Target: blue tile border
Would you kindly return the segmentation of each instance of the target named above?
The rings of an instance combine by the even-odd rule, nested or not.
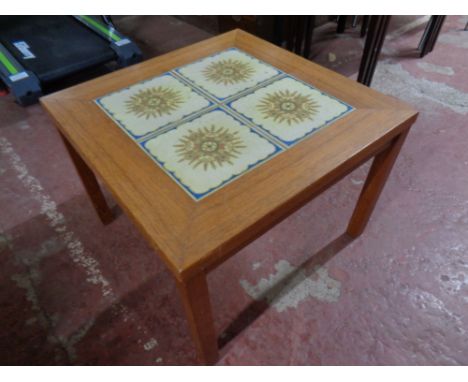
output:
[[[201,89],[219,102],[223,102],[228,99],[235,97],[241,93],[246,91],[249,89],[256,88],[260,85],[264,83],[269,81],[273,78],[285,74],[281,70],[251,55],[244,51],[234,47],[214,53],[216,54],[209,55],[187,64],[176,68],[171,71],[175,72],[179,76],[186,80],[191,86]],[[186,76],[179,71],[184,68],[200,62],[209,58],[212,58],[230,51],[236,51],[239,53],[243,54],[251,59],[256,61],[270,68],[277,73],[268,78],[255,84],[254,86],[241,90],[234,94],[232,94],[226,97],[219,97],[209,91],[202,86],[196,83]]]
[[[271,83],[266,84],[263,86],[258,86],[250,92],[245,94],[241,97],[236,98],[230,101],[226,105],[226,107],[238,114],[263,131],[265,131],[289,147],[290,147],[303,140],[319,130],[329,125],[354,110],[355,108],[343,101],[291,75],[288,74]],[[321,125],[306,133],[303,136],[291,141],[287,141],[281,138],[262,126],[254,122],[252,118],[249,117],[232,106],[232,103],[239,101],[241,99],[251,95],[263,88],[265,88],[277,82],[289,78],[298,82],[299,82],[309,88],[319,92],[323,96],[333,99],[346,107],[346,110],[331,119],[326,121]]]
[[[191,115],[198,113],[211,107],[215,104],[212,100],[208,98],[196,88],[188,84],[183,82],[176,76],[170,72],[166,72],[160,75],[155,76],[146,80],[138,82],[126,87],[113,92],[107,94],[94,100],[95,103],[123,130],[129,135],[132,139],[137,140],[141,139],[162,129],[172,124],[176,124]],[[155,79],[165,77],[163,76],[168,76],[172,78],[184,86],[190,88],[190,90],[198,95],[207,101],[209,105],[203,108],[193,112],[186,114],[174,121],[169,122],[159,127],[154,130],[142,135],[136,135],[131,132],[125,125],[122,121],[117,118],[114,113],[113,113],[104,106],[101,101],[102,99],[115,94],[120,93],[138,85],[144,84]]]
[[[146,143],[157,137],[150,138],[139,143],[140,146],[153,161],[169,176],[180,186],[196,201],[198,201],[204,198],[252,170],[256,167],[269,160],[283,151],[285,150],[275,143],[268,139],[240,120],[219,107],[209,111],[197,117],[185,122],[166,131],[158,137],[180,127],[187,123],[192,122],[210,113],[217,111],[221,111],[235,121],[249,129],[249,131],[255,134],[262,139],[267,141],[275,147],[275,151],[266,157],[252,164],[248,165],[247,169],[239,174],[235,174],[217,186],[212,188],[201,194],[193,192],[190,188],[181,181],[174,172],[167,169],[164,163],[151,154],[150,150],[146,147]]]
[[[263,136],[269,141],[283,148],[283,150],[289,149],[287,145],[286,145],[280,140],[266,130],[261,128],[257,125],[253,123],[245,117],[241,113],[237,112],[233,109],[228,107],[225,105],[219,105],[226,113],[234,117],[250,127],[255,130],[258,134]]]

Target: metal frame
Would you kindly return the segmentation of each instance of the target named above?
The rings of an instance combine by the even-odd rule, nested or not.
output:
[[[41,84],[37,76],[32,72],[25,69],[13,56],[4,45],[0,44],[0,79],[10,90],[15,97],[18,103],[24,106],[37,102],[38,98],[42,96]],[[142,61],[142,54],[139,48],[132,41],[121,34],[115,29],[109,16],[103,16],[104,23],[91,16],[72,16],[78,21],[86,27],[90,29],[95,33],[109,41],[110,47],[116,54],[117,62],[119,66],[124,67]]]
[[[0,43],[0,78],[10,90],[17,100],[19,104],[26,106],[35,102],[42,94],[40,83],[36,75],[30,71],[27,70],[15,59],[4,45]]]
[[[72,16],[78,21],[102,37],[109,41],[111,49],[116,53],[118,65],[124,67],[142,61],[142,54],[139,48],[132,41],[121,34],[114,28],[112,21],[108,16],[103,16],[104,23],[91,16],[82,15]]]

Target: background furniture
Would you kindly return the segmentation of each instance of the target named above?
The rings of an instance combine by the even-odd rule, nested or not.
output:
[[[366,38],[357,81],[370,87],[390,19],[390,15],[376,15],[350,16],[346,15],[332,16],[292,16],[218,16],[217,21],[220,32],[225,32],[236,28],[240,28],[285,48],[306,58],[310,57],[313,29],[327,22],[336,21],[337,25],[336,34],[345,33],[348,25],[355,28],[361,21],[360,36]],[[431,16],[418,47],[420,57],[423,57],[433,49],[442,26],[445,16]]]
[[[446,16],[432,16],[427,24],[424,32],[419,44],[418,49],[420,52],[420,57],[424,57],[424,56],[432,51],[434,47],[441,29]]]
[[[367,35],[359,70],[357,81],[367,86],[370,86],[381,50],[383,45],[391,16],[385,15],[376,15],[374,16],[363,16],[360,34],[362,38]],[[431,16],[418,46],[418,50],[421,58],[433,50],[444,21],[446,16]],[[346,25],[346,16],[338,16],[338,22],[337,33],[343,33]]]
[[[26,105],[36,102],[43,92],[44,87],[90,68],[114,62],[121,68],[140,61],[142,57],[141,51],[129,38],[119,33],[114,27],[109,18],[100,19],[90,16],[0,16],[0,79],[11,91],[19,104]]]
[[[370,86],[375,70],[380,52],[383,44],[390,19],[391,16],[370,16],[369,24],[364,48],[358,74],[357,81],[367,86]],[[362,36],[362,29],[361,34]]]
[[[313,32],[315,26],[316,18],[315,16],[277,16],[275,40],[274,43],[287,49],[305,58],[309,58]]]

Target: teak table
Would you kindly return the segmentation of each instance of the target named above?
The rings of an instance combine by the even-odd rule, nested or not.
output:
[[[406,136],[418,113],[414,109],[394,98],[386,96],[240,30],[235,30],[42,98],[42,104],[55,121],[87,192],[102,222],[107,223],[113,219],[94,174],[98,175],[172,272],[179,288],[200,362],[208,364],[216,363],[218,356],[217,337],[214,328],[206,277],[210,271],[286,217],[369,159],[375,157],[347,229],[347,234],[355,238],[363,232]]]

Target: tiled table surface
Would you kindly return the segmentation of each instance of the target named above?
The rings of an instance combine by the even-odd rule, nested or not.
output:
[[[338,99],[323,92],[236,48],[231,48],[162,74],[99,98],[95,101],[109,117],[176,182],[195,200],[200,200],[275,156],[352,111],[353,107]]]

